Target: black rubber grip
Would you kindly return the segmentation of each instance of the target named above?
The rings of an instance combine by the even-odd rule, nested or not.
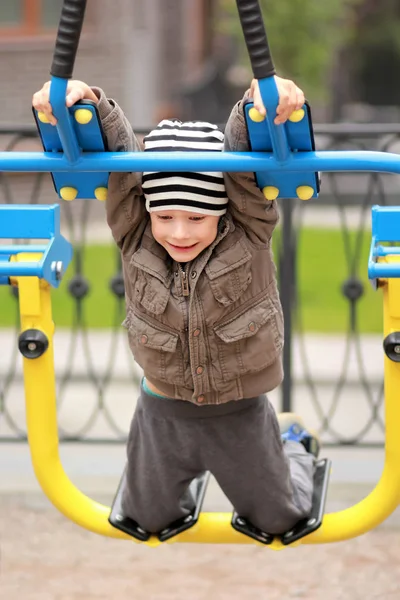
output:
[[[64,0],[59,24],[50,75],[66,79],[71,79],[72,75],[85,13],[86,5],[86,0]]]
[[[240,19],[251,63],[254,76],[257,79],[261,79],[275,75],[275,70],[269,47],[265,28],[261,10],[258,0],[236,0]]]

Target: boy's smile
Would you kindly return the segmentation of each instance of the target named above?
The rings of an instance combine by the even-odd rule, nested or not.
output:
[[[215,240],[218,228],[219,216],[210,215],[182,210],[168,210],[164,211],[151,211],[150,215],[153,235],[156,241],[165,248],[170,256],[178,262],[187,262],[192,260],[196,257]]]
[[[191,245],[184,245],[186,246],[181,245],[177,245],[169,243],[168,244],[172,249],[177,251],[186,252],[191,250],[194,249],[197,244],[198,243],[195,243]]]

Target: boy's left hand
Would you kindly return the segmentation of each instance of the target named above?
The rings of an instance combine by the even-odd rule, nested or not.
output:
[[[305,97],[303,92],[293,81],[281,78],[275,75],[275,81],[277,86],[279,97],[279,104],[277,108],[276,118],[274,119],[274,123],[278,125],[287,121],[287,120],[294,111],[301,109],[305,101]],[[266,110],[262,100],[258,82],[258,79],[253,79],[251,85],[251,95],[253,99],[255,108],[263,115],[266,115]]]

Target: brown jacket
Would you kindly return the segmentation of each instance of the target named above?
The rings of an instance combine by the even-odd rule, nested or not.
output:
[[[227,214],[221,217],[218,234],[214,242],[183,270],[153,238],[149,219],[141,189],[141,173],[111,173],[109,181],[109,191],[106,205],[108,222],[122,255],[126,295],[127,317],[124,323],[128,330],[129,342],[136,362],[142,367],[147,378],[167,396],[201,405],[222,403],[255,396],[274,389],[282,380],[281,352],[283,343],[283,321],[271,248],[271,236],[279,218],[276,203],[267,201],[257,187],[252,173],[225,173],[225,184],[230,203]],[[98,88],[93,88],[100,98],[99,110],[110,151],[138,151],[142,149],[121,109]],[[243,100],[234,107],[225,131],[225,150],[230,151],[247,151],[248,145],[243,110]]]

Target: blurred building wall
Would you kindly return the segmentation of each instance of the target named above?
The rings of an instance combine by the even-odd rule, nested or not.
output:
[[[135,127],[150,125],[166,112],[170,111],[169,104],[176,102],[176,93],[185,79],[197,69],[204,58],[203,47],[204,6],[208,0],[88,0],[86,16],[74,73],[74,77],[104,88],[108,95],[116,99],[123,107]],[[45,35],[6,35],[0,26],[0,104],[2,108],[0,124],[28,124],[32,122],[30,106],[32,95],[49,77],[56,31],[51,31]],[[30,0],[25,0],[28,7]]]

